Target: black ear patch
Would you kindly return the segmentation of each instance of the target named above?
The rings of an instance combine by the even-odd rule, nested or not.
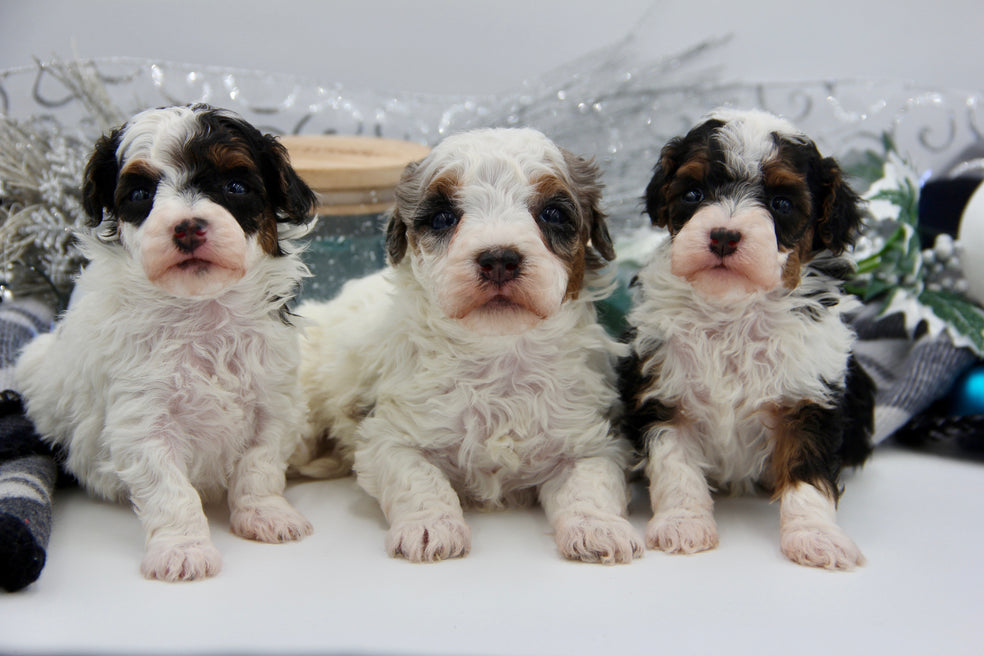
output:
[[[86,225],[90,227],[98,226],[103,220],[105,210],[112,210],[119,170],[116,154],[124,127],[120,127],[99,138],[84,170],[82,190],[82,204],[87,217]]]
[[[272,204],[275,208],[278,221],[298,225],[306,224],[311,218],[317,205],[316,195],[291,166],[287,149],[273,135],[264,135],[260,137],[259,152],[259,167]]]
[[[815,252],[828,249],[835,254],[840,254],[854,244],[862,224],[862,200],[844,180],[841,169],[833,158],[829,158],[819,159],[811,174],[810,185],[814,198],[814,213],[817,223],[812,247]]]
[[[645,191],[645,204],[646,212],[649,216],[652,224],[657,227],[666,228],[669,223],[665,190],[665,186],[675,171],[678,165],[675,157],[678,140],[672,140],[662,150],[659,162],[655,165],[652,176]]]
[[[311,218],[317,205],[316,195],[298,175],[291,165],[286,147],[271,134],[263,134],[253,125],[237,115],[204,105],[194,107],[201,110],[200,119],[205,125],[216,124],[221,130],[206,129],[202,135],[225,133],[232,142],[239,142],[249,150],[255,159],[269,199],[279,222],[301,225],[307,223]]]
[[[692,128],[685,136],[671,139],[661,151],[659,160],[654,167],[653,174],[647,186],[644,197],[646,212],[654,226],[667,229],[670,225],[670,215],[667,189],[682,164],[703,152],[705,161],[707,157],[706,152],[710,146],[714,132],[726,124],[722,120],[710,119]]]

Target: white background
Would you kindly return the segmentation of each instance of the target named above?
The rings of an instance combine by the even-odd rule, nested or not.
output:
[[[726,60],[720,62],[722,77],[729,81],[781,81],[838,78],[902,78],[930,87],[984,88],[984,55],[981,48],[984,13],[979,0],[896,0],[892,2],[756,0],[723,2],[711,0],[501,0],[281,0],[266,2],[223,0],[0,0],[0,69],[30,64],[33,58],[70,57],[132,56],[297,74],[320,81],[375,86],[383,89],[463,93],[498,92],[623,37],[650,11],[639,45],[648,56],[673,53],[709,37],[734,35]]]
[[[541,510],[468,516],[474,531],[474,552],[460,561],[417,567],[387,558],[382,548],[385,525],[375,504],[349,481],[294,483],[288,496],[315,524],[316,534],[298,545],[260,545],[233,537],[223,508],[209,509],[215,540],[225,557],[225,570],[215,580],[176,587],[142,580],[137,572],[142,543],[138,521],[127,508],[86,499],[80,492],[58,496],[48,565],[39,581],[23,592],[0,596],[0,653],[24,653],[226,653],[597,654],[755,653],[760,654],[979,654],[984,640],[984,568],[981,564],[983,465],[880,447],[866,469],[848,478],[839,521],[868,555],[868,566],[848,575],[814,571],[785,562],[778,550],[778,509],[763,498],[724,500],[717,506],[722,546],[708,554],[676,558],[652,552],[628,567],[606,568],[563,562],[556,554]],[[0,0],[0,69],[30,65],[32,58],[130,56],[297,74],[327,83],[456,94],[500,92],[623,37],[651,12],[636,41],[650,57],[673,53],[709,37],[734,34],[720,76],[737,81],[780,81],[837,78],[904,78],[928,87],[984,88],[981,0],[861,2],[847,0],[724,2],[624,0],[349,0],[334,2]],[[642,531],[649,515],[639,489],[630,519]]]

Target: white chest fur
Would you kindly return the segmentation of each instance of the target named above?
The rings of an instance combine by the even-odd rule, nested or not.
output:
[[[746,484],[758,478],[769,452],[767,433],[775,408],[805,402],[829,405],[830,387],[842,384],[853,335],[840,316],[857,305],[838,291],[836,281],[821,275],[812,275],[793,291],[781,289],[727,302],[709,302],[697,295],[687,283],[669,273],[665,260],[657,256],[640,274],[643,295],[629,319],[639,329],[635,344],[654,380],[645,397],[675,408],[679,420],[691,426],[700,441],[709,478],[723,484]]]
[[[446,474],[465,501],[491,507],[517,500],[576,458],[616,450],[610,437],[609,411],[616,402],[610,356],[619,348],[593,320],[593,311],[588,304],[573,303],[537,328],[518,336],[476,337],[461,331],[444,332],[430,328],[408,308],[399,323],[384,332],[390,336],[374,359],[381,370],[372,396],[376,399],[372,415],[360,425],[355,441],[365,455],[400,444],[420,451]]]
[[[294,332],[254,298],[233,294],[220,300],[175,299],[168,302],[108,282],[99,267],[92,264],[80,282],[80,297],[53,332],[30,343],[18,365],[18,379],[28,400],[29,413],[41,432],[51,440],[69,448],[67,466],[94,494],[119,499],[128,494],[117,472],[127,465],[127,452],[144,444],[160,446],[184,468],[191,483],[208,495],[226,487],[234,465],[276,408],[278,422],[297,430],[301,410],[291,398],[296,392],[297,347]],[[293,445],[283,445],[288,454]]]

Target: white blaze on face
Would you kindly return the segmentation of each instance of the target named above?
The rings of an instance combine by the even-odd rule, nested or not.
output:
[[[446,316],[459,320],[464,327],[483,334],[514,334],[523,332],[557,312],[564,298],[567,285],[567,268],[546,246],[532,216],[525,205],[516,204],[509,207],[493,207],[491,213],[467,211],[442,259],[434,263],[433,273],[438,304]],[[478,261],[482,253],[509,250],[520,255],[519,272],[516,278],[500,285],[492,284],[483,278]]]
[[[230,285],[242,278],[255,255],[256,245],[250,246],[240,225],[225,208],[207,199],[195,198],[190,201],[162,186],[158,189],[151,212],[139,228],[124,224],[124,243],[130,242],[136,249],[136,254],[148,280],[157,287],[174,295],[188,297],[209,297],[220,293]],[[176,234],[183,223],[193,223],[199,232],[200,243],[192,250],[179,246]]]
[[[419,248],[411,249],[411,264],[418,280],[423,281],[433,300],[446,317],[459,321],[462,326],[479,334],[501,335],[522,333],[555,314],[565,300],[571,266],[549,248],[534,213],[548,199],[540,198],[538,190],[565,186],[561,175],[564,159],[559,149],[540,134],[529,131],[515,131],[507,135],[499,133],[494,139],[507,139],[485,144],[483,135],[469,135],[463,140],[449,138],[435,149],[421,167],[426,188],[440,188],[453,204],[459,220],[447,237],[435,240],[428,236],[421,238]],[[484,275],[479,261],[483,254],[504,251],[519,257],[515,276],[495,283]],[[454,161],[454,167],[442,167],[441,162]],[[557,181],[551,186],[546,179]]]
[[[132,118],[121,138],[116,155],[121,164],[121,176],[142,173],[156,180],[150,212],[139,225],[121,221],[119,233],[124,244],[141,266],[148,281],[165,292],[182,297],[214,297],[244,276],[249,267],[260,254],[256,239],[248,239],[234,216],[224,207],[205,196],[189,178],[189,164],[183,160],[184,149],[196,138],[200,138],[201,127],[195,110],[185,107],[176,107],[165,110],[148,110]],[[181,240],[182,224],[189,224],[196,235],[193,241]]]
[[[782,273],[788,254],[779,251],[772,216],[763,208],[747,204],[734,208],[725,203],[714,203],[698,210],[673,238],[671,254],[671,270],[674,275],[686,279],[701,295],[711,299],[739,298],[759,291],[768,291],[780,286]],[[740,236],[734,243],[734,252],[723,257],[712,249],[712,231],[723,229]]]

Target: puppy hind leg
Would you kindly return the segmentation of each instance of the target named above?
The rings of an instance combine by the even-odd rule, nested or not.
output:
[[[628,490],[623,469],[615,459],[601,456],[579,459],[568,469],[541,485],[539,491],[540,501],[554,530],[556,543],[562,555],[569,559],[608,564],[628,563],[644,554],[643,542],[627,519]]]
[[[653,515],[647,526],[646,539],[647,547],[670,553],[696,553],[717,547],[719,540],[713,514],[713,500],[700,464],[700,457],[695,447],[697,438],[686,429],[670,426],[662,429],[648,440],[648,457],[645,469],[650,483],[649,489]]]
[[[390,445],[374,449],[371,456],[365,452],[356,452],[355,467],[360,485],[377,499],[390,525],[385,542],[387,553],[393,557],[403,557],[412,562],[431,562],[464,556],[469,552],[471,544],[470,530],[464,520],[459,498],[445,474],[416,450],[410,447]]]
[[[286,483],[285,476],[285,465],[280,455],[280,445],[267,442],[258,444],[247,450],[236,464],[232,481],[228,493],[228,501],[231,513],[230,520],[232,531],[242,537],[268,543],[279,543],[298,540],[313,534],[313,527],[303,515],[291,506],[283,495]]]
[[[331,479],[349,476],[352,472],[352,450],[348,440],[344,441],[332,435],[331,427],[322,427],[318,421],[310,420],[303,431],[293,452],[288,459],[287,477],[302,477],[319,479]]]

